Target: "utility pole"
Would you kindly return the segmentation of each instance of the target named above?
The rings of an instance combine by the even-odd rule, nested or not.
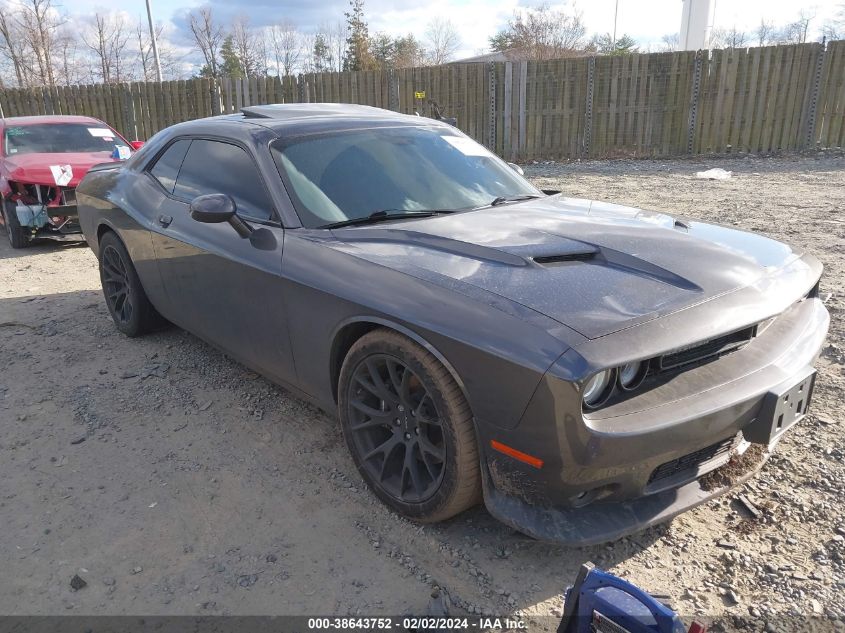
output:
[[[619,0],[615,0],[615,4],[614,21],[612,41],[611,52],[615,52],[615,48],[617,33],[617,22],[618,14]]]
[[[158,50],[154,24],[151,11],[150,0],[146,0],[146,6],[148,17],[149,28],[153,53],[156,72],[156,77],[158,82],[163,82],[160,60]]]

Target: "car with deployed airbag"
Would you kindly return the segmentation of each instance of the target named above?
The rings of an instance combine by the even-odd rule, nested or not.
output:
[[[405,517],[424,522],[443,521],[481,502],[500,520],[536,538],[571,544],[606,542],[670,518],[730,489],[759,470],[779,440],[808,413],[816,375],[814,369],[830,320],[818,289],[823,266],[810,252],[759,235],[660,213],[540,191],[512,167],[447,123],[362,106],[335,104],[293,104],[245,107],[241,113],[177,124],[159,133],[125,163],[93,167],[77,189],[81,228],[99,263],[105,300],[117,328],[131,337],[171,322],[197,335],[292,392],[338,415],[352,459],[376,497]]]

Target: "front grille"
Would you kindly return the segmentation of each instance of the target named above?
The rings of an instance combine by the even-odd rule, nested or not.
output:
[[[680,368],[690,365],[716,359],[730,352],[735,351],[749,342],[755,336],[756,325],[742,330],[668,353],[656,359],[658,370],[662,372]]]
[[[648,482],[649,486],[658,482],[683,475],[688,475],[688,479],[692,479],[701,475],[707,470],[711,470],[721,464],[722,461],[727,461],[737,441],[737,437],[730,437],[717,443],[681,457],[662,464],[653,471]]]

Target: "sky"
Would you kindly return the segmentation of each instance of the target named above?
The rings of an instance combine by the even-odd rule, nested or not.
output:
[[[432,17],[441,16],[450,19],[461,35],[462,43],[458,58],[486,52],[489,37],[503,27],[517,8],[535,6],[540,2],[523,0],[365,0],[365,13],[371,33],[382,31],[396,36],[412,32],[420,38]],[[224,20],[242,14],[248,16],[252,25],[259,26],[290,18],[302,31],[312,32],[322,25],[337,23],[348,8],[348,0],[150,0],[155,19],[168,25],[175,44],[189,44],[184,16],[186,11],[202,5],[211,5],[217,15]],[[682,0],[576,0],[565,3],[549,2],[554,7],[575,7],[582,12],[590,34],[613,31],[614,8],[618,2],[617,34],[630,34],[646,49],[659,50],[662,36],[680,31]],[[802,10],[813,18],[810,24],[811,37],[816,40],[825,21],[834,18],[839,10],[845,11],[845,0],[715,0],[715,28],[736,28],[750,32],[764,19],[780,25],[795,21]],[[145,0],[54,0],[69,12],[75,14],[114,10],[124,11],[131,15],[145,15]]]

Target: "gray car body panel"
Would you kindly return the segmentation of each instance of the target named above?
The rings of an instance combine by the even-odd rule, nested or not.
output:
[[[612,538],[667,518],[708,497],[690,493],[658,502],[648,490],[648,475],[663,462],[732,436],[753,421],[767,392],[814,363],[828,327],[827,311],[812,292],[822,268],[813,256],[763,236],[625,207],[557,196],[450,215],[341,229],[306,229],[301,224],[268,149],[273,139],[371,126],[442,126],[438,122],[358,106],[290,107],[277,118],[220,117],[176,125],[158,134],[124,165],[92,170],[78,189],[80,224],[95,253],[102,230],[114,230],[125,242],[150,300],[166,318],[217,346],[235,358],[331,412],[336,410],[337,367],[349,337],[375,326],[391,327],[415,339],[441,359],[463,390],[474,414],[482,457],[486,504],[498,518],[540,538],[576,543]],[[179,138],[209,138],[238,143],[250,153],[273,201],[275,216],[248,239],[240,239],[227,224],[204,225],[189,219],[186,203],[165,194],[144,168],[172,141]],[[594,371],[655,356],[776,317],[773,329],[738,351],[598,411],[582,413],[580,387]],[[603,485],[613,490],[591,506],[591,520],[579,520],[572,497]],[[489,449],[493,439],[545,460],[539,470]],[[174,219],[166,229],[156,220],[163,212]]]

